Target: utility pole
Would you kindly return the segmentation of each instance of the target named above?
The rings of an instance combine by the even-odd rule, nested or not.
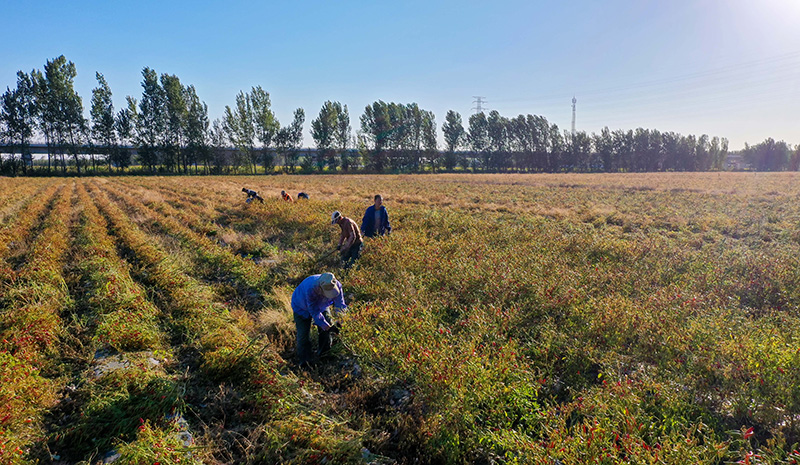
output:
[[[477,113],[481,113],[484,111],[483,104],[488,103],[485,101],[485,97],[479,96],[473,96],[474,100],[473,103],[477,105],[471,109],[476,110],[476,115]]]
[[[576,104],[577,100],[576,100],[575,96],[573,96],[572,103],[572,118],[571,133],[573,137],[574,137],[576,129]]]

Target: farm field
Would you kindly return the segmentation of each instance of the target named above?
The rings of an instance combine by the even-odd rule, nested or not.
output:
[[[0,178],[0,463],[233,464],[241,463],[501,464],[510,463],[579,464],[798,463],[800,433],[800,176],[795,173],[664,173],[656,174],[606,174],[48,178]],[[295,332],[289,300],[294,287],[308,275],[331,271],[342,281],[349,305],[331,357],[305,371],[294,360]],[[391,236],[367,240],[356,266],[344,271],[334,251],[340,228],[329,223],[334,209],[358,222],[376,193],[383,194],[393,229]],[[280,200],[279,191],[310,193],[310,200],[288,203]],[[266,202],[245,204],[242,186],[258,191]]]

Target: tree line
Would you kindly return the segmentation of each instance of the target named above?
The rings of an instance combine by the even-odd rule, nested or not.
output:
[[[222,118],[209,122],[208,109],[192,85],[184,85],[176,75],[160,74],[147,66],[142,72],[142,94],[138,99],[127,95],[125,107],[118,110],[113,105],[111,88],[103,75],[97,71],[88,118],[84,114],[83,100],[73,88],[77,72],[74,64],[62,56],[47,61],[43,69],[17,73],[17,84],[0,95],[0,145],[6,156],[0,159],[0,173],[8,174],[107,172],[164,173],[274,173],[277,166],[287,172],[421,172],[425,171],[542,172],[703,171],[725,169],[729,141],[719,137],[684,135],[650,129],[618,130],[603,129],[598,133],[562,131],[543,116],[530,114],[507,118],[496,111],[471,114],[465,124],[459,112],[448,111],[441,127],[444,146],[439,148],[435,115],[413,103],[406,104],[378,101],[366,106],[354,134],[347,105],[327,100],[309,127],[316,151],[301,151],[306,112],[298,107],[290,124],[282,127],[271,108],[270,94],[259,86],[237,93],[233,106],[226,106]],[[752,147],[748,145],[739,154],[752,169],[774,171],[799,169],[800,147],[769,139]],[[43,141],[47,148],[47,158],[33,166],[30,147],[34,140]]]

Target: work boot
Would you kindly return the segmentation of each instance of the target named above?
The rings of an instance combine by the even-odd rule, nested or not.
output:
[[[304,372],[310,371],[314,368],[313,367],[311,363],[307,361],[308,362],[303,362],[299,364],[299,367],[301,371],[306,371]]]

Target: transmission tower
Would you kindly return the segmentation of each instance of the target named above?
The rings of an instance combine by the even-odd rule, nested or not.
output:
[[[576,96],[573,96],[572,103],[572,119],[571,132],[573,137],[575,135],[576,127],[576,105],[577,101],[575,97]]]
[[[477,105],[476,106],[471,108],[476,111],[476,114],[479,113],[483,112],[484,110],[483,104],[488,103],[485,101],[485,97],[479,96],[473,96],[474,99],[473,103]]]

